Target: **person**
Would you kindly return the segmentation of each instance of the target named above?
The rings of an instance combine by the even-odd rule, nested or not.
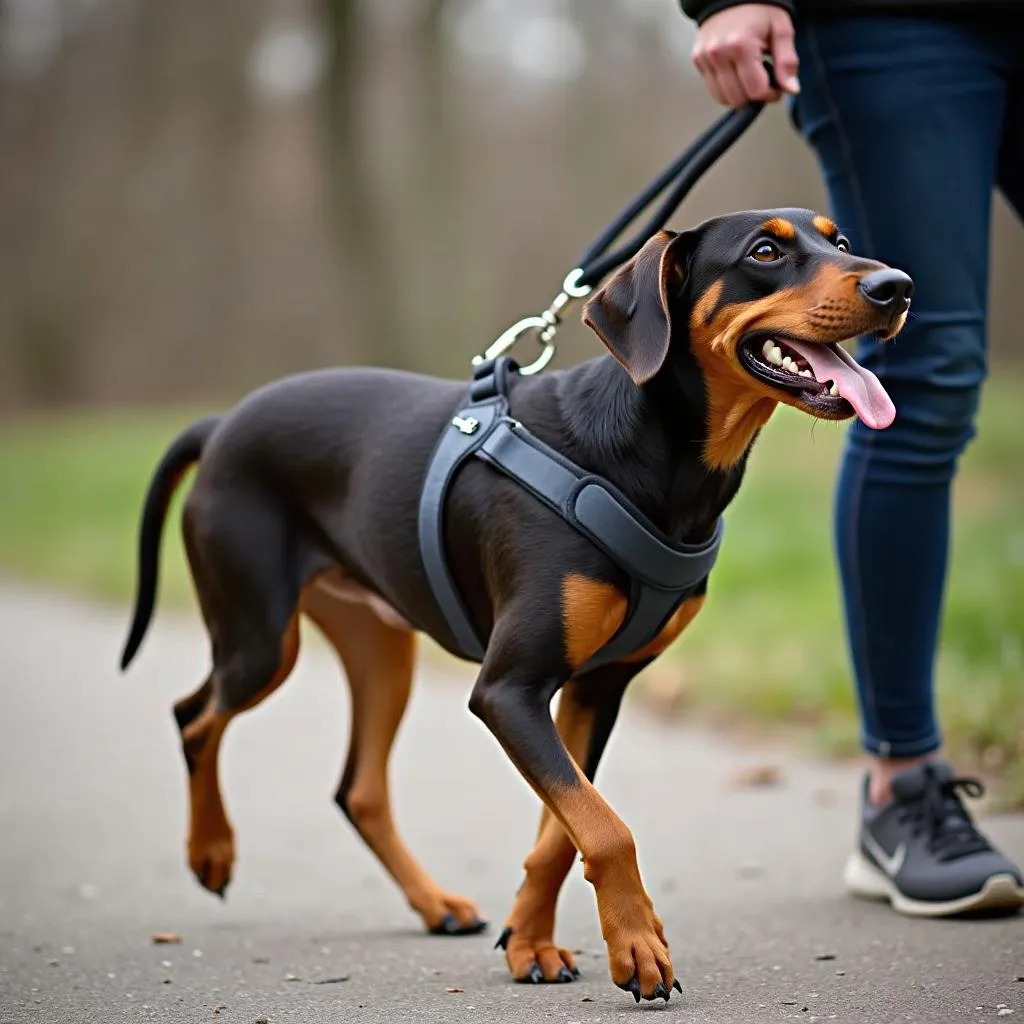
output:
[[[909,272],[916,284],[911,317],[896,343],[862,342],[857,358],[880,377],[898,409],[894,426],[876,433],[855,422],[847,435],[835,498],[834,539],[841,578],[846,631],[869,762],[862,794],[859,839],[845,866],[845,883],[857,896],[888,897],[896,911],[941,917],[984,908],[1017,908],[1024,904],[1024,880],[1018,867],[992,845],[972,820],[960,794],[981,795],[978,780],[958,778],[943,757],[932,686],[949,547],[951,485],[958,458],[971,438],[986,366],[986,318],[990,210],[993,187],[998,186],[1020,217],[1024,211],[1024,3],[990,0],[794,0],[739,4],[732,0],[680,0],[683,11],[699,25],[692,58],[713,98],[730,106],[787,97],[793,122],[817,156],[834,216],[858,252]],[[778,88],[774,91],[761,61],[771,54]]]

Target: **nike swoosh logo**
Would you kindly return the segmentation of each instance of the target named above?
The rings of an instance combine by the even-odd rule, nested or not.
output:
[[[887,854],[868,832],[862,834],[862,842],[881,868],[890,878],[894,878],[898,873],[903,865],[907,851],[906,844],[901,842],[892,855]]]

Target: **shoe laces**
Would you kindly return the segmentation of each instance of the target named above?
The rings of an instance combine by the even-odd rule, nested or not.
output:
[[[972,854],[989,851],[991,846],[975,826],[960,797],[961,793],[977,799],[985,794],[984,785],[976,778],[968,776],[941,778],[927,765],[923,790],[919,798],[907,802],[898,820],[904,823],[911,822],[914,836],[923,832],[927,835],[929,851],[940,861],[950,861]]]

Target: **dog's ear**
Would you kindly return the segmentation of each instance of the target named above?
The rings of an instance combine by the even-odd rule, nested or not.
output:
[[[635,257],[619,270],[610,281],[587,302],[583,311],[583,322],[592,329],[638,386],[651,379],[663,365],[669,349],[672,334],[671,299],[679,293],[686,276],[688,259],[696,239],[693,232],[679,234],[662,230],[647,242]]]

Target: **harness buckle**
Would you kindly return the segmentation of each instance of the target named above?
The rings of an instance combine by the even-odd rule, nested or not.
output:
[[[565,278],[561,290],[548,307],[542,314],[521,319],[506,330],[481,354],[474,357],[471,363],[475,366],[496,358],[512,347],[522,335],[535,330],[542,349],[540,355],[532,362],[520,368],[519,373],[525,376],[533,375],[544,369],[552,360],[556,352],[554,338],[562,319],[563,312],[574,300],[585,297],[592,290],[591,286],[578,283],[584,272],[582,268],[576,268]]]

